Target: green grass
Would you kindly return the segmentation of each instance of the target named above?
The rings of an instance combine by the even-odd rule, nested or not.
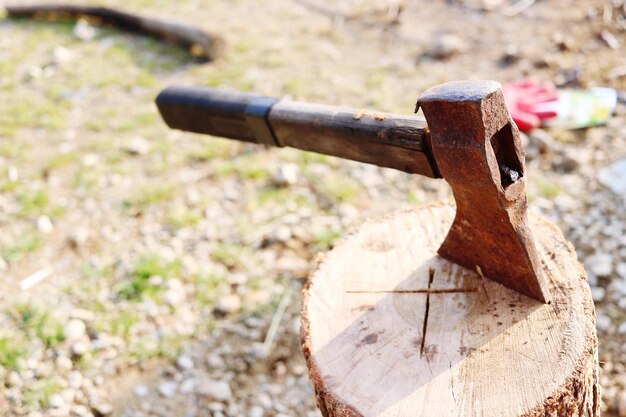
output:
[[[26,405],[37,406],[44,409],[49,407],[49,400],[51,396],[61,391],[61,386],[57,379],[53,377],[48,377],[42,379],[36,380],[29,384],[22,392],[22,400]]]
[[[8,244],[4,245],[0,250],[0,252],[5,260],[10,263],[18,261],[28,254],[38,251],[43,246],[43,239],[40,233],[34,230],[28,230],[18,236]]]
[[[165,220],[165,224],[169,227],[173,229],[179,229],[187,227],[192,227],[196,225],[201,219],[201,215],[194,211],[190,210],[183,206],[177,206],[170,210],[166,216]]]
[[[46,347],[56,347],[64,340],[63,325],[52,316],[50,312],[42,307],[25,304],[19,304],[14,307],[14,318],[17,325],[22,331],[30,337],[36,337],[40,339]]]
[[[163,290],[163,285],[154,285],[150,282],[150,278],[157,276],[162,277],[164,281],[169,278],[181,276],[182,268],[181,261],[167,262],[155,255],[150,255],[139,260],[132,271],[128,280],[121,285],[117,292],[118,296],[123,299],[132,300],[138,300],[145,296],[154,297]]]
[[[21,217],[27,217],[31,215],[37,215],[42,214],[49,204],[50,199],[46,191],[40,188],[25,188],[27,189],[20,190],[17,195],[17,199],[20,205],[20,210],[18,214]]]
[[[175,186],[167,184],[163,185],[157,184],[159,185],[152,185],[144,186],[133,192],[124,202],[125,207],[141,210],[153,205],[161,203],[171,199],[175,195],[176,191]]]
[[[328,251],[334,246],[334,242],[342,235],[342,230],[337,231],[329,228],[326,228],[321,230],[317,231],[313,234],[313,241],[318,251]]]
[[[7,369],[12,370],[16,370],[17,368],[19,359],[26,355],[21,346],[21,342],[15,337],[2,336],[4,337],[0,337],[0,366]]]
[[[549,182],[541,182],[537,184],[537,191],[540,196],[547,199],[553,199],[561,193],[561,190],[558,184],[553,183]]]
[[[320,192],[333,202],[348,202],[358,195],[362,190],[360,184],[350,177],[343,175],[333,174],[323,179],[319,189]]]
[[[229,243],[218,243],[211,253],[211,258],[229,268],[234,269],[234,268],[249,269],[253,268],[258,263],[254,253],[250,247],[242,245]]]

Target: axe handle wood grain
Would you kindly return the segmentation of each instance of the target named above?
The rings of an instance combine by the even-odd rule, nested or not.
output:
[[[39,4],[23,5],[11,4],[6,6],[7,15],[12,18],[29,18],[45,20],[79,19],[84,18],[94,23],[115,27],[126,31],[148,35],[170,43],[181,45],[188,48],[191,55],[200,60],[211,61],[217,58],[222,52],[224,43],[221,37],[203,31],[195,27],[173,22],[141,16],[105,7],[69,5],[59,4]]]
[[[282,100],[278,100],[258,95],[201,87],[173,86],[167,88],[158,95],[156,103],[163,118],[170,128],[274,146],[287,146],[299,149],[343,158],[435,178],[441,177],[433,158],[428,129],[425,120],[410,116]]]

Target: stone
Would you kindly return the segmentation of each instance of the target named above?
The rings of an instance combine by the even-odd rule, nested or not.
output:
[[[178,385],[176,382],[172,381],[165,381],[158,385],[158,392],[164,397],[169,398],[173,397],[176,393],[178,389]]]
[[[91,407],[93,414],[97,417],[103,417],[111,415],[113,412],[113,408],[111,404],[104,402],[100,402],[98,403],[97,403]]]
[[[626,417],[626,390],[621,390],[617,395],[615,401],[619,417]]]
[[[612,258],[610,254],[598,252],[586,258],[584,264],[587,269],[593,274],[597,276],[608,276],[612,274],[613,271]]]
[[[67,382],[69,387],[75,389],[80,389],[82,385],[83,380],[83,376],[82,375],[79,371],[71,371],[67,377]]]
[[[241,307],[241,301],[238,295],[234,294],[225,295],[218,298],[215,309],[217,313],[222,314],[230,314],[235,313],[239,311]]]
[[[209,355],[206,362],[207,362],[207,366],[212,369],[220,370],[225,368],[225,363],[221,356],[213,353]]]
[[[138,385],[134,388],[133,392],[135,396],[142,398],[148,396],[150,392],[149,388],[144,385]]]
[[[48,234],[52,232],[54,228],[54,226],[52,222],[48,216],[43,215],[38,217],[36,222],[38,230],[44,234]]]
[[[182,394],[188,394],[194,391],[196,385],[196,381],[193,379],[188,379],[184,381],[180,385],[179,389]]]
[[[298,182],[299,172],[299,168],[297,164],[291,163],[283,163],[275,170],[272,176],[272,180],[275,185],[280,186],[287,186],[296,184]]]
[[[72,343],[71,350],[73,355],[77,356],[81,356],[86,353],[89,349],[89,344],[82,341],[79,341],[73,344]]]
[[[63,407],[66,403],[65,400],[62,395],[58,394],[53,394],[53,395],[49,397],[48,402],[50,407],[53,408],[59,408]]]
[[[90,25],[88,21],[84,19],[78,20],[73,29],[74,36],[81,40],[85,41],[89,41],[94,39],[96,35],[96,29]]]
[[[66,340],[73,341],[81,339],[85,336],[86,332],[86,327],[85,323],[81,320],[77,319],[70,319],[66,324],[64,328],[64,336]]]
[[[267,238],[272,242],[278,242],[283,243],[288,241],[292,236],[291,228],[285,225],[280,225],[272,230]]]
[[[591,289],[592,297],[595,302],[599,302],[603,300],[604,300],[605,294],[606,292],[604,288],[600,287],[591,287]]]
[[[442,34],[423,52],[422,57],[426,57],[437,60],[445,60],[450,58],[453,56],[458,54],[466,49],[466,42],[461,38],[452,34]]]
[[[179,369],[184,370],[188,370],[193,368],[194,366],[194,361],[188,356],[183,355],[183,356],[178,357],[176,361],[176,365]]]
[[[232,397],[232,391],[229,385],[226,381],[220,381],[205,379],[200,382],[196,388],[196,392],[200,395],[208,397],[210,399],[218,401],[226,401]]]
[[[626,262],[621,262],[617,264],[616,270],[617,274],[621,279],[626,280]]]
[[[608,331],[612,324],[612,322],[611,318],[607,315],[600,311],[598,311],[596,317],[596,326],[598,330],[603,331]]]
[[[249,411],[248,413],[249,417],[263,417],[264,415],[264,410],[262,407],[258,406],[253,406]]]
[[[61,45],[58,45],[53,48],[52,55],[52,59],[54,63],[58,65],[69,62],[75,59],[76,55],[73,51]]]
[[[597,176],[598,181],[607,188],[617,195],[626,196],[626,159],[622,159],[600,169]]]
[[[137,156],[146,154],[150,151],[151,147],[151,143],[144,138],[140,136],[134,137],[126,143],[125,143],[123,148],[128,154]]]

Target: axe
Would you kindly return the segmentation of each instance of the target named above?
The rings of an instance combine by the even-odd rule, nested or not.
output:
[[[417,102],[416,111],[422,107],[426,121],[418,117],[367,111],[283,100],[257,95],[199,87],[171,86],[162,91],[155,101],[164,120],[170,128],[278,147],[286,146],[339,157],[435,178],[444,178],[451,185],[457,209],[453,224],[437,254],[542,303],[549,303],[548,285],[528,223],[525,161],[519,132],[507,109],[500,84],[493,81],[459,81],[436,86],[424,92]]]

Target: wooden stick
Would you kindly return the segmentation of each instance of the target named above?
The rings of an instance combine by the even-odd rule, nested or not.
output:
[[[565,241],[558,228],[545,219],[531,218],[531,225],[553,294],[552,304],[542,304],[437,256],[436,251],[448,231],[455,212],[451,205],[437,205],[401,212],[367,223],[343,241],[323,259],[303,292],[302,323],[302,344],[320,409],[325,417],[454,417],[598,417],[600,413],[597,348],[594,307],[584,272],[571,245]]]
[[[6,9],[9,17],[16,18],[30,18],[46,20],[75,19],[85,18],[93,23],[111,26],[127,31],[149,35],[167,42],[181,45],[188,48],[191,55],[201,60],[211,61],[217,58],[223,52],[223,41],[221,37],[209,34],[199,29],[178,23],[171,22],[135,15],[110,8],[72,5],[60,5],[39,4],[37,5],[7,5]]]

